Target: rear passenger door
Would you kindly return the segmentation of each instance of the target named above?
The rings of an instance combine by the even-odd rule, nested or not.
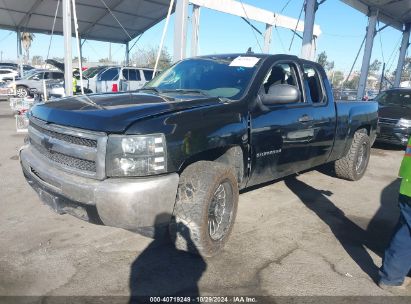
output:
[[[272,180],[281,177],[306,169],[309,164],[310,154],[310,142],[313,138],[314,130],[313,131],[312,105],[308,103],[304,100],[302,73],[300,66],[297,62],[291,61],[280,61],[271,66],[261,85],[257,98],[262,106],[257,106],[251,114],[251,129],[252,163],[250,185],[256,184]],[[268,94],[269,90],[272,85],[283,85],[286,84],[295,86],[299,89],[301,96],[299,102],[288,104],[263,105],[261,102],[262,95]]]
[[[312,110],[311,112],[313,132],[313,136],[309,144],[310,146],[309,154],[310,162],[312,167],[325,163],[330,155],[333,146],[336,129],[336,114],[335,105],[332,98],[332,90],[326,75],[321,67],[311,62],[303,62],[305,95],[308,103],[311,104]]]

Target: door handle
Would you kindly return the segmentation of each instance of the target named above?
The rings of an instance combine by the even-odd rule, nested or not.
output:
[[[299,122],[304,123],[310,122],[313,121],[313,118],[307,115],[304,115],[298,119]]]

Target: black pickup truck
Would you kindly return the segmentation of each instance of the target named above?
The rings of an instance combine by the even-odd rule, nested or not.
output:
[[[137,92],[77,96],[37,105],[30,112],[29,134],[25,145],[20,151],[20,159],[25,177],[44,202],[60,213],[68,213],[88,221],[126,229],[151,236],[162,227],[168,227],[177,248],[211,256],[221,251],[231,232],[236,215],[240,189],[276,179],[326,163],[334,162],[336,176],[350,180],[358,180],[363,176],[369,160],[371,143],[375,140],[377,123],[377,104],[373,102],[335,102],[327,76],[320,65],[287,55],[230,54],[199,57],[180,61],[162,73]],[[187,243],[187,231],[192,241]]]

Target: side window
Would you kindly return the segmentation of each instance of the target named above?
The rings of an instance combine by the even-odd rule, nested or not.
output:
[[[286,84],[294,86],[298,88],[302,95],[301,83],[299,81],[298,70],[295,64],[290,62],[291,63],[285,62],[287,63],[278,63],[272,66],[268,73],[264,79],[262,86],[260,90],[260,94],[269,94],[270,88],[272,86],[280,84]]]
[[[119,74],[119,69],[117,68],[112,68],[108,69],[102,73],[99,80],[104,81],[113,81],[118,80]]]
[[[152,79],[153,77],[153,71],[145,70],[143,70],[144,76],[146,81],[148,81]]]
[[[36,73],[32,75],[29,79],[32,80],[37,80],[37,79],[39,80],[44,79],[44,72],[39,72],[41,73]]]
[[[312,102],[314,104],[322,104],[327,102],[326,96],[324,92],[322,80],[320,75],[316,68],[308,64],[304,64],[304,86],[307,100]]]
[[[131,81],[139,81],[141,80],[140,71],[136,69],[123,69],[123,72],[122,72],[124,79]]]

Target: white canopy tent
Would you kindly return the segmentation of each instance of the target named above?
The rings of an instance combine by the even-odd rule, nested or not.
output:
[[[119,43],[126,43],[133,39],[166,17],[170,1],[167,0],[76,0],[76,5],[80,38],[85,39]],[[2,0],[0,3],[0,28],[18,31],[25,31],[37,33],[51,34],[52,27],[56,8],[59,0],[27,0],[23,1],[9,0]],[[63,35],[63,6],[60,2],[54,34]]]
[[[129,42],[165,18],[169,7],[170,0],[75,0],[79,39],[122,43],[126,44],[126,62],[129,57]],[[20,33],[24,31],[36,33],[53,34],[64,35],[65,61],[65,79],[71,79],[65,82],[65,90],[67,95],[72,94],[71,72],[72,68],[71,37],[75,36],[74,26],[71,21],[72,12],[72,0],[27,0],[23,1],[9,0],[0,0],[0,28],[17,31],[18,55],[20,59],[22,53]],[[56,20],[53,28],[55,16]]]

